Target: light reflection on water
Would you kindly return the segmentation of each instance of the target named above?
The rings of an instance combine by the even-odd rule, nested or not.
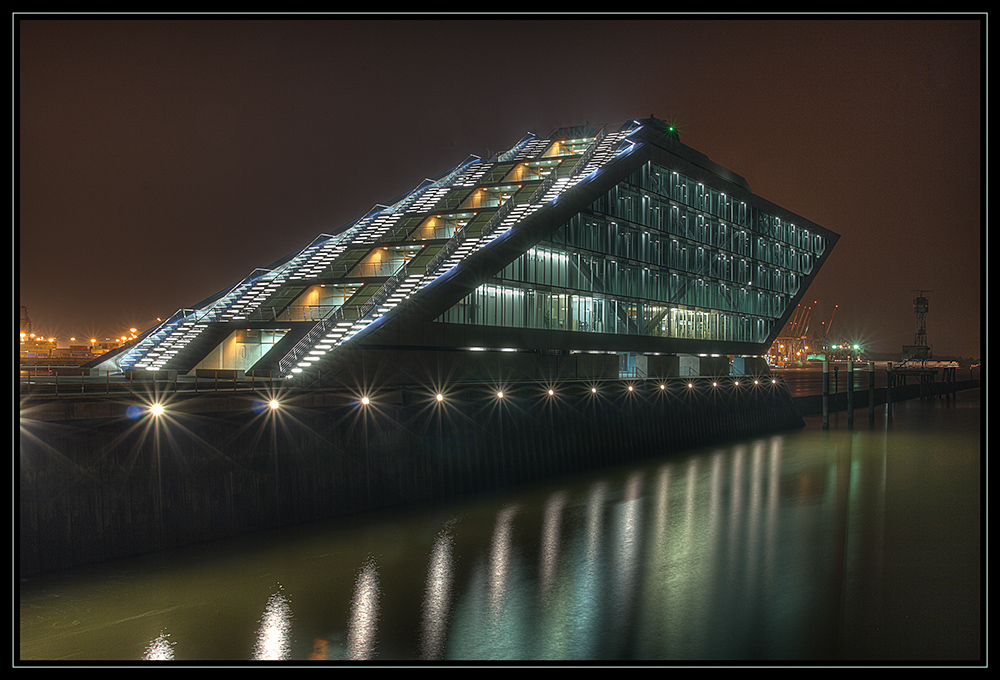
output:
[[[259,624],[257,639],[252,656],[252,660],[266,660],[271,661],[288,659],[290,652],[290,641],[292,612],[287,599],[282,592],[274,593],[269,599]]]
[[[806,429],[579,477],[494,498],[361,521],[352,519],[32,580],[21,585],[20,642],[21,659],[70,660],[402,660],[808,660],[975,657],[978,653],[979,408],[911,402],[896,406],[894,422],[849,431],[838,421],[827,433],[812,423]],[[947,579],[937,575],[942,552],[949,554]]]
[[[355,594],[352,603],[347,639],[347,659],[352,660],[368,660],[374,658],[377,640],[380,593],[377,566],[373,560],[368,560],[356,579]]]
[[[169,639],[169,635],[165,633],[161,633],[157,638],[150,642],[142,658],[145,661],[168,661],[173,660],[173,643]]]
[[[421,632],[421,660],[434,660],[442,658],[444,653],[447,629],[446,624],[450,617],[451,603],[451,594],[453,583],[453,540],[449,532],[445,530],[437,536],[434,544],[428,569],[423,606]]]

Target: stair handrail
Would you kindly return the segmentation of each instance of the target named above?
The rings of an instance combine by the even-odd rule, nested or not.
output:
[[[317,322],[279,361],[279,375],[286,375],[291,369],[296,361],[308,351],[315,344],[321,334],[325,333],[332,325],[336,321],[345,319],[344,306],[336,306],[332,311]]]

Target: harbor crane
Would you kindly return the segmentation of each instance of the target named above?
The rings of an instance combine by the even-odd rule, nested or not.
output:
[[[810,343],[809,330],[814,307],[799,304],[789,319],[781,333],[775,340],[768,353],[768,357],[772,364],[779,366],[802,365],[806,362]],[[818,303],[814,300],[813,305]]]

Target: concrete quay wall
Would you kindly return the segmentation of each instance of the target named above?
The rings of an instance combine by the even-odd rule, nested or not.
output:
[[[268,409],[261,394],[174,396],[160,417],[122,401],[91,399],[22,404],[19,470],[19,567],[22,576],[246,534],[262,530],[463,495],[483,494],[576,472],[804,426],[784,384],[712,386],[709,380],[615,381],[566,385],[550,396],[541,382],[512,384],[501,398],[483,385],[454,388],[439,402],[427,391],[398,389],[370,395],[367,406],[351,395],[328,392],[285,393],[279,409]]]

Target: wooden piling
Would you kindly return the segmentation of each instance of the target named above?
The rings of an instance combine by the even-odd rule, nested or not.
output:
[[[868,361],[868,402],[869,424],[874,426],[875,416],[875,365],[873,361]]]
[[[829,377],[829,362],[825,358],[823,362],[822,387],[822,429],[829,430],[829,390],[830,386]]]
[[[854,419],[854,364],[853,360],[848,360],[848,367],[847,365],[848,375],[847,404],[847,419],[848,429],[853,429]]]

